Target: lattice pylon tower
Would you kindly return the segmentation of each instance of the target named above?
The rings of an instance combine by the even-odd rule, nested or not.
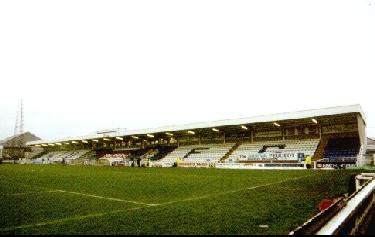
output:
[[[24,139],[23,135],[24,131],[23,132],[24,118],[23,105],[23,101],[21,98],[20,107],[18,111],[17,110],[16,121],[14,131],[14,146],[23,147],[24,145]]]
[[[16,118],[14,132],[14,136],[17,136],[18,135],[19,125],[19,110],[17,110]]]

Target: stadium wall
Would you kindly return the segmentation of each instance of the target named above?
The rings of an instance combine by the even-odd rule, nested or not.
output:
[[[358,167],[362,167],[366,165],[365,157],[366,155],[367,145],[366,126],[364,120],[361,115],[358,114],[357,116],[358,126],[358,130],[360,142],[361,146],[360,145],[360,150],[358,155],[357,164]]]

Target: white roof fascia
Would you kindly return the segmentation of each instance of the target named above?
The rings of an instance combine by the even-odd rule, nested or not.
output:
[[[84,140],[99,139],[105,137],[118,137],[136,135],[140,135],[167,132],[190,130],[202,128],[206,128],[236,125],[250,124],[255,123],[270,122],[288,120],[294,120],[319,117],[322,116],[336,115],[350,113],[359,113],[366,125],[365,117],[360,104],[355,104],[357,105],[342,106],[319,109],[308,110],[293,112],[280,113],[268,115],[263,115],[251,117],[235,119],[230,119],[208,122],[193,123],[189,124],[165,126],[156,128],[152,128],[135,130],[124,130],[106,134],[95,134],[78,137],[74,137],[52,140],[40,140],[26,143],[29,145],[39,144],[63,142],[77,140]]]

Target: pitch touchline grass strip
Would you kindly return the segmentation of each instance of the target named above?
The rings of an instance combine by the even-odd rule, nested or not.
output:
[[[134,201],[127,200],[116,198],[110,198],[96,195],[80,193],[79,192],[75,192],[62,190],[55,190],[55,192],[58,192],[72,194],[83,196],[91,197],[96,198],[110,200],[114,201],[125,202],[141,205],[152,206],[156,206],[160,204],[158,204],[147,203]]]
[[[144,204],[144,206],[126,209],[100,213],[90,214],[82,216],[77,216],[68,218],[58,219],[50,221],[24,225],[10,227],[4,228],[0,228],[0,232],[7,232],[19,229],[49,225],[57,224],[73,220],[79,220],[103,216],[110,214],[119,213],[127,211],[130,211],[157,206],[162,206],[182,202],[197,200],[217,196],[238,192],[246,190],[253,190],[258,188],[265,187],[294,180],[296,180],[311,176],[313,175],[308,175],[300,177],[287,179],[276,182],[255,186],[224,192],[219,193],[215,194],[198,197],[179,200],[157,204]],[[63,190],[51,190],[51,192],[57,192],[55,191],[61,192],[77,194],[82,195],[82,194],[74,192],[67,192]],[[104,197],[93,195],[84,195],[91,197],[109,199]],[[114,200],[113,198],[109,200]],[[117,199],[120,200],[122,199]]]
[[[33,224],[29,224],[4,228],[0,228],[0,232],[6,232],[13,231],[19,229],[38,227],[47,225],[51,225],[58,224],[73,220],[81,220],[89,218],[99,217],[104,216],[109,214],[113,214],[122,212],[135,210],[140,209],[146,207],[133,207],[135,208],[124,209],[111,211],[109,212],[97,213],[80,216],[69,217],[67,218],[57,219],[50,221],[42,222]]]

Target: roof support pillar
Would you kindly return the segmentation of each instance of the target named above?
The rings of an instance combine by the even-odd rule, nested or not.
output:
[[[3,146],[0,146],[0,159],[4,158],[3,157]]]
[[[322,127],[320,123],[319,125],[319,135],[320,141],[322,138]]]

